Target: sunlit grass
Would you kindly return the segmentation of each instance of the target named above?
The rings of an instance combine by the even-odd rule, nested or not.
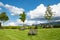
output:
[[[12,29],[0,29],[0,40],[60,40],[60,28],[51,28],[47,29],[38,29],[38,31],[37,35],[29,36],[28,37],[28,33],[29,29],[25,30]]]

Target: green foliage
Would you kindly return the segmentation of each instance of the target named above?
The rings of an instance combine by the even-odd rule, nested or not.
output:
[[[45,17],[47,20],[51,20],[53,16],[53,11],[52,13],[51,7],[48,6],[46,12],[45,13]]]
[[[9,20],[8,15],[7,17],[6,12],[2,12],[0,15],[0,21],[6,22],[5,21]]]
[[[50,22],[53,18],[53,13],[50,6],[48,6],[46,12],[45,11],[45,16],[44,16],[48,21],[49,23],[50,24],[45,26],[51,27]]]
[[[23,27],[20,29],[23,30],[25,29],[24,23],[26,19],[26,15],[24,11],[23,13],[19,15],[21,17],[19,18],[23,23]]]
[[[20,17],[19,20],[20,18],[23,23],[26,19],[26,15],[24,11],[21,15],[20,13]]]
[[[5,27],[1,27],[4,29],[20,29],[20,26],[3,26]]]
[[[54,28],[60,28],[60,25],[58,24],[53,25]]]

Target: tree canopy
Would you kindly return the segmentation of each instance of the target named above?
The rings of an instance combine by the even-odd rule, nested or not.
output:
[[[0,15],[0,21],[6,22],[5,21],[9,20],[8,15],[7,17],[6,12],[2,12]]]
[[[26,19],[26,15],[24,11],[21,15],[20,13],[20,17],[19,20],[20,18],[23,23]]]
[[[19,15],[21,17],[19,18],[23,23],[23,27],[20,29],[23,30],[25,29],[24,23],[26,19],[26,15],[24,11],[23,13]]]
[[[48,6],[46,12],[45,13],[45,17],[47,20],[51,20],[53,15],[53,13],[50,6]]]

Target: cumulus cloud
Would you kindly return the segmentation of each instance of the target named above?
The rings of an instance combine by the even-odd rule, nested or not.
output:
[[[35,9],[28,12],[28,14],[32,20],[34,18],[39,18],[43,16],[46,10],[46,7],[42,4],[40,4],[40,5],[35,8]]]
[[[7,24],[10,26],[17,26],[15,22],[11,22]]]
[[[26,25],[31,25],[36,24],[45,23],[45,21],[41,22],[41,21],[29,20],[25,20],[24,24]],[[24,23],[19,19],[17,19],[16,23],[20,25],[22,25]]]
[[[15,20],[17,21],[7,21],[7,22],[2,25],[4,26],[14,26],[23,25],[23,22],[19,19]],[[26,19],[24,23],[26,25],[34,25],[42,23],[45,23],[47,21],[41,21],[29,20]]]
[[[27,15],[30,16],[31,19],[35,19],[33,20],[26,20],[24,23],[24,24],[28,25],[37,24],[44,23],[46,21],[38,21],[34,20],[42,17],[44,17],[44,15],[46,10],[46,6],[43,4],[41,4],[37,6],[34,10],[29,10],[31,11],[27,12]],[[10,15],[17,15],[23,12],[25,10],[22,8],[18,8],[18,7],[7,4],[2,4],[4,3],[0,2],[0,6],[2,6],[9,10],[12,14]],[[55,12],[54,15],[55,13],[55,17],[60,17],[60,3],[52,5],[49,6],[51,7],[53,12]],[[20,19],[17,19],[16,22],[10,22],[6,25],[16,26],[17,25],[22,25],[23,23]]]
[[[25,20],[24,24],[29,25],[31,25],[35,23],[35,21],[29,20]],[[18,25],[22,25],[24,23],[19,19],[18,18],[16,22]]]
[[[32,19],[44,17],[45,12],[46,10],[46,6],[43,5],[45,4],[40,4],[40,5],[35,8],[35,9],[28,12],[28,14],[30,17]],[[55,17],[59,17],[58,16],[60,17],[60,3],[52,5],[49,6],[52,8],[52,12],[54,12]]]
[[[14,22],[10,21],[7,22],[8,24],[5,23],[4,26],[14,26],[23,25],[23,23],[20,19],[18,19]],[[26,20],[24,23],[26,25],[30,25],[35,24],[35,21],[30,20]]]
[[[1,2],[0,1],[0,6],[4,6],[5,5]]]
[[[16,22],[16,24],[21,25],[24,23],[19,19],[17,19]]]
[[[2,23],[3,25],[1,26],[18,26],[17,22],[11,21],[10,20],[4,23]]]
[[[51,4],[52,11],[56,13],[53,14],[57,17],[57,16],[60,17],[60,3],[52,5]]]
[[[4,3],[0,2],[0,6],[4,7],[11,12],[11,15],[17,15],[21,14],[24,10],[23,8],[18,8],[18,7],[7,4],[2,4]]]
[[[6,8],[13,14],[10,15],[17,15],[21,14],[24,10],[23,8],[20,8],[13,6],[6,4],[5,7]]]

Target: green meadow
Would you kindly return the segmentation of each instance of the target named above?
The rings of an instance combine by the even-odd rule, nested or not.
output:
[[[60,40],[60,28],[44,28],[42,29],[38,29],[37,35],[28,35],[29,29],[24,30],[14,29],[0,29],[0,40]]]

